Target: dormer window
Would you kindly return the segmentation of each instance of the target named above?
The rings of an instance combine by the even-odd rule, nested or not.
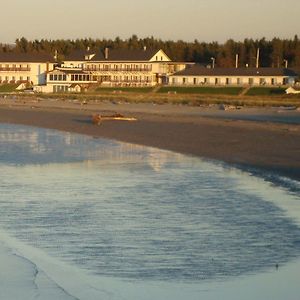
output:
[[[85,55],[85,60],[90,60],[96,55],[94,54],[89,54]]]

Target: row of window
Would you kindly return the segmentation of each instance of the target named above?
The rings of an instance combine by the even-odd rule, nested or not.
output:
[[[252,78],[234,78],[236,79],[228,78],[201,78],[201,79],[196,77],[192,78],[184,77],[182,78],[172,78],[172,83],[175,84],[192,84],[196,85],[203,84],[216,84],[214,85],[223,84],[229,85],[232,84],[247,84],[252,85],[257,82]],[[258,82],[260,85],[264,85],[268,83],[272,85],[274,85],[278,84],[277,79],[278,78],[272,78],[268,81],[264,78],[259,78]],[[285,78],[283,83],[284,85],[285,83]]]
[[[71,77],[71,81],[76,81],[74,82],[83,81],[87,82],[94,81],[138,81],[142,82],[143,81],[150,82],[151,80],[151,76],[100,76],[85,74],[80,74],[82,75],[76,74],[72,74]],[[61,75],[50,74],[49,77],[49,81],[67,81],[67,75],[59,74]]]
[[[53,92],[55,93],[68,92],[69,89],[68,86],[60,85],[54,85],[53,88]]]
[[[0,82],[4,81],[8,82],[13,81],[13,82],[20,81],[26,81],[30,82],[30,78],[29,76],[25,77],[21,76],[17,77],[18,76],[0,76]]]
[[[80,74],[82,75],[77,74],[75,75],[71,75],[71,81],[97,81],[97,76],[93,76],[88,74]],[[67,75],[63,74],[58,75],[54,74],[50,74],[49,77],[49,81],[67,81]]]
[[[5,70],[14,69],[19,70],[17,69],[24,70],[30,70],[30,65],[28,64],[23,65],[25,64],[0,64],[0,70]]]
[[[71,81],[97,81],[97,76],[87,75],[71,75]]]
[[[86,70],[99,71],[148,71],[146,72],[152,71],[152,65],[151,65],[143,64],[145,65],[139,64],[113,64],[115,65],[107,64],[97,64],[99,65],[93,64],[88,64],[83,66],[83,68]]]
[[[159,60],[163,61],[163,56],[158,57],[160,56],[156,56],[156,61],[160,61]]]
[[[133,81],[138,82],[138,81],[142,82],[143,81],[150,82],[152,77],[150,76],[109,76],[111,80],[116,81]]]
[[[66,81],[67,79],[67,75],[58,75],[50,74],[49,77],[49,81]]]

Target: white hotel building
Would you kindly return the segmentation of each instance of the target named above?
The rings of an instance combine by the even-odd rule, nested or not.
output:
[[[103,52],[99,51],[85,51],[79,50],[74,52],[64,60],[63,64],[54,70],[47,73],[47,85],[40,87],[40,91],[47,92],[61,92],[72,91],[78,92],[86,89],[93,85],[105,86],[134,87],[149,87],[161,84],[167,84],[169,75],[182,70],[186,67],[185,63],[172,62],[170,58],[165,54],[163,50],[148,50],[145,48],[141,50],[113,49],[106,48]]]
[[[0,84],[15,83],[27,83],[31,85],[46,85],[46,73],[54,69],[54,58],[48,55],[42,54],[13,53],[4,53],[0,52]]]
[[[169,76],[169,85],[178,86],[251,86],[272,86],[291,85],[295,84],[296,79],[298,76],[294,71],[284,68],[265,68],[267,67],[257,68],[246,67],[240,68],[207,68],[197,64]]]
[[[0,53],[0,84],[13,83],[27,83],[34,87],[34,91],[47,93],[74,92],[79,92],[87,90],[92,87],[151,87],[159,85],[186,86],[273,86],[294,85],[298,74],[289,69],[279,68],[208,68],[192,63],[174,62],[161,50],[151,50],[146,48],[139,50],[117,49],[105,49],[104,51],[78,50],[69,55],[59,67],[53,58],[48,55],[16,53]]]

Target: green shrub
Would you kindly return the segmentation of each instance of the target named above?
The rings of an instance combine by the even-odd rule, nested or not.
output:
[[[277,87],[252,87],[254,88],[250,88],[246,94],[247,95],[253,96],[256,95],[268,95],[266,96],[273,95],[281,95],[285,94],[285,88]]]
[[[0,84],[0,92],[2,93],[6,93],[15,92],[17,87],[18,87],[18,84]]]
[[[147,93],[152,92],[153,88],[151,87],[99,87],[95,89],[95,92],[112,92],[110,93],[119,92],[123,92],[140,93]]]
[[[227,95],[236,95],[240,94],[243,89],[242,87],[169,87],[165,86],[167,87],[161,87],[158,91],[158,93],[168,93],[189,94],[217,94],[222,95],[220,94]]]

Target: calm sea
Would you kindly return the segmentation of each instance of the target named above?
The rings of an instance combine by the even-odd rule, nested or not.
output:
[[[132,284],[141,282],[146,285],[155,282],[198,286],[205,282],[222,282],[273,270],[276,264],[284,265],[300,256],[300,210],[299,183],[284,179],[288,183],[283,187],[228,166],[153,148],[144,147],[50,130],[14,125],[0,124],[0,228],[8,235],[58,261],[63,262],[96,277],[114,278]]]

